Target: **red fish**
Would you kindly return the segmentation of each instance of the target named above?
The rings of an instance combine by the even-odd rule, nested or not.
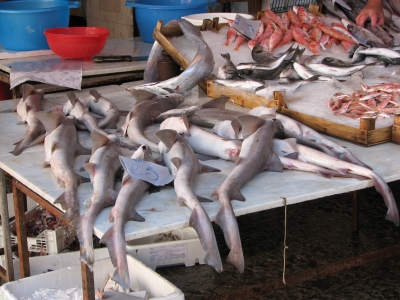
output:
[[[230,43],[234,41],[237,37],[237,33],[235,29],[234,28],[230,26],[227,32],[227,40],[224,45],[227,46],[229,46]]]
[[[281,18],[271,10],[270,9],[266,9],[264,12],[266,17],[273,21],[276,25],[283,30],[285,30],[285,27],[283,23]]]
[[[236,41],[234,51],[238,51],[240,46],[243,44],[246,39],[243,35],[239,34],[236,39]]]
[[[286,30],[289,29],[290,25],[290,21],[288,15],[288,13],[287,12],[283,12],[281,15],[281,19],[284,27]]]
[[[291,30],[288,30],[285,34],[282,40],[279,45],[279,46],[284,45],[290,43],[293,39],[293,35]]]
[[[300,24],[300,21],[298,15],[292,10],[288,10],[288,17],[290,21],[290,22],[292,25],[296,25]]]
[[[269,51],[272,53],[275,48],[280,44],[284,37],[284,35],[283,31],[279,28],[277,28],[271,36],[269,42]]]
[[[353,39],[338,31],[330,27],[319,24],[318,27],[322,32],[338,40],[342,40],[350,42],[354,42]]]

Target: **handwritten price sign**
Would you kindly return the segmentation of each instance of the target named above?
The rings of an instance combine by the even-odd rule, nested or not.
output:
[[[174,180],[175,176],[171,175],[166,167],[153,163],[132,158],[120,156],[120,160],[123,167],[126,172],[134,179],[138,179],[146,181],[154,185],[158,186],[162,186],[167,184]]]

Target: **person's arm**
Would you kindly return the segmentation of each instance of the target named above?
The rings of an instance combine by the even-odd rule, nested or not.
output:
[[[365,20],[366,22],[369,18],[371,21],[371,26],[374,27],[377,25],[383,25],[384,23],[384,16],[383,9],[382,0],[368,0],[367,4],[365,6],[361,12],[357,15],[356,21],[357,25],[362,26],[364,26]]]

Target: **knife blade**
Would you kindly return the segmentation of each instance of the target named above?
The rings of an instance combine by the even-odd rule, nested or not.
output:
[[[138,61],[147,60],[148,58],[148,56],[137,56],[123,55],[119,55],[113,56],[115,55],[111,55],[109,56],[95,56],[93,57],[93,61],[98,63],[107,62],[112,62],[131,61]]]

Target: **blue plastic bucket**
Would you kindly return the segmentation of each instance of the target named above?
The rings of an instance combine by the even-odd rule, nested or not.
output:
[[[207,12],[208,5],[216,3],[216,0],[133,0],[129,1],[126,1],[126,6],[133,7],[135,8],[135,19],[141,36],[144,42],[154,43],[153,32],[158,20],[163,20],[164,24],[171,20],[179,19],[183,16]]]
[[[0,44],[4,49],[19,51],[50,49],[45,36],[43,33],[45,29],[59,27],[68,27],[70,12],[70,8],[76,8],[80,7],[81,3],[77,1],[42,0],[38,1],[26,0],[28,1],[12,1],[0,2]]]

